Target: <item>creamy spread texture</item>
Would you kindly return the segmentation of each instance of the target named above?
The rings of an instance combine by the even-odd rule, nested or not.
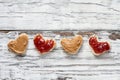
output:
[[[64,50],[69,53],[74,54],[76,54],[81,46],[83,41],[82,36],[78,35],[74,36],[76,37],[70,39],[64,38],[61,40],[61,44]]]
[[[21,54],[25,52],[26,50],[26,49],[28,42],[28,38],[27,34],[23,33],[20,35],[19,36],[16,40],[11,40],[8,44],[8,48],[12,51],[18,54]]]

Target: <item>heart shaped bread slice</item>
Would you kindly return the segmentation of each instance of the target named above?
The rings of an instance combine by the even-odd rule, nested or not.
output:
[[[23,33],[19,35],[17,39],[9,41],[8,46],[9,50],[10,50],[17,54],[17,55],[21,55],[25,54],[26,49],[28,44],[28,35],[24,33]]]
[[[110,50],[110,46],[109,42],[105,41],[98,41],[98,39],[96,35],[92,35],[89,39],[89,44],[91,48],[94,55],[97,56],[98,56]]]
[[[47,39],[45,40],[41,34],[36,34],[38,35],[35,35],[33,42],[34,40],[34,44],[38,51],[42,54],[48,53],[48,52],[53,50],[54,49],[56,45],[56,41],[52,39]]]
[[[61,43],[62,47],[67,53],[72,54],[77,54],[78,50],[81,48],[83,41],[83,39],[81,35],[76,35],[75,37],[71,38],[65,38],[61,39]]]

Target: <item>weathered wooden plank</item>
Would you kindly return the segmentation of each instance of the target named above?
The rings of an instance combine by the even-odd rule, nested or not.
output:
[[[82,30],[80,29],[84,30],[88,29],[93,30],[100,30],[98,29],[105,30],[120,30],[119,24],[120,22],[120,16],[119,18],[120,12],[120,8],[119,6],[120,4],[118,0],[77,0],[43,0],[30,0],[32,1],[26,0],[27,1],[21,0],[1,0],[0,3],[0,22],[1,20],[0,29],[3,30],[22,30],[26,29],[27,30],[29,29],[34,30],[32,29],[39,30]]]
[[[74,80],[87,79],[85,80],[95,79],[99,78],[105,80],[103,78],[111,80],[118,80],[120,77],[120,56],[119,52],[120,46],[119,47],[120,41],[119,37],[120,35],[120,31],[41,31],[37,30],[39,31],[0,31],[0,41],[3,43],[0,43],[0,68],[0,79],[4,79],[29,80],[36,80],[34,79],[40,80],[38,79],[47,80],[68,80],[66,79]],[[26,55],[27,56],[23,57],[15,56],[15,55],[8,51],[6,43],[8,43],[9,40],[12,39],[16,38],[20,33],[24,33],[23,32],[27,33],[29,36],[29,43]],[[83,37],[84,41],[83,46],[79,52],[78,55],[67,55],[62,49],[60,43],[60,39],[64,37],[71,37],[78,34],[81,34]],[[57,42],[57,47],[53,51],[48,54],[41,56],[35,49],[33,42],[33,38],[36,33],[40,33],[42,34],[47,38],[54,38]],[[99,57],[97,57],[93,56],[91,51],[88,45],[88,39],[90,35],[91,35],[94,34],[98,35],[100,40],[102,40],[104,39],[110,42],[112,47],[110,52]]]
[[[0,42],[0,80],[97,80],[119,80],[120,78],[120,50],[119,52],[120,46],[120,26],[119,28],[120,19],[119,14],[120,16],[120,1],[118,0],[0,0]],[[8,41],[17,37],[22,32],[28,33],[29,37],[29,44],[28,46],[27,55],[24,57],[15,56],[15,55],[8,51],[7,46]],[[71,37],[77,34],[81,34],[83,36],[84,42],[82,49],[79,51],[78,55],[74,55],[72,56],[68,55],[61,49],[60,40],[61,38],[66,37]],[[57,47],[53,51],[48,54],[43,56],[38,53],[35,49],[35,48],[33,44],[33,38],[36,33],[40,33],[42,34],[47,38],[54,38],[57,42]],[[105,39],[111,43],[111,51],[108,53],[99,57],[97,57],[93,56],[89,47],[87,43],[88,43],[88,39],[91,34],[97,34],[101,40]],[[26,31],[15,31],[17,30],[28,30]],[[8,30],[10,31],[1,31],[3,30]],[[64,30],[62,31],[55,31],[57,30]],[[46,30],[44,31],[41,30]],[[53,31],[50,30],[55,30]],[[65,30],[70,30],[68,31]]]

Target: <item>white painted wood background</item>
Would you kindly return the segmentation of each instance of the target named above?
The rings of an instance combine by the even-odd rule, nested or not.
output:
[[[4,30],[5,29],[9,30],[14,29],[31,29],[50,30],[54,30],[58,29],[65,30],[72,29],[70,30],[77,29],[88,29],[89,27],[89,30],[101,28],[99,29],[109,29],[116,30],[120,29],[120,6],[120,0],[0,0],[0,28]]]
[[[120,24],[120,0],[0,0],[0,80],[97,80],[120,80]],[[8,51],[7,46],[8,41],[17,37],[19,33],[21,33],[24,32],[28,33],[29,37],[29,44],[27,52],[25,57],[20,57],[15,55]],[[48,54],[43,56],[38,53],[35,49],[32,41],[33,37],[36,33],[41,33],[46,37],[53,38],[57,41],[57,45],[56,49]],[[81,34],[83,36],[84,42],[82,49],[79,51],[78,55],[74,55],[72,56],[68,55],[61,49],[60,40],[61,38],[66,37],[71,37],[77,34]],[[99,57],[97,57],[93,56],[87,42],[88,42],[89,35],[90,35],[94,33],[99,36],[100,40],[104,40],[104,39],[110,42],[112,47],[110,52],[106,54]],[[112,39],[115,38],[117,39]]]

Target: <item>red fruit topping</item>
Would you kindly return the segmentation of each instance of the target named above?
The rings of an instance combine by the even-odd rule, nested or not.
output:
[[[90,36],[89,43],[89,44],[93,50],[96,54],[101,54],[109,50],[110,50],[110,46],[108,42],[100,42],[98,41],[96,36],[92,36],[91,38]]]
[[[38,36],[35,36],[34,41],[34,43],[35,47],[39,50],[37,51],[40,51],[41,53],[48,52],[53,48],[55,43],[54,40],[50,39],[52,40],[48,40],[42,39],[44,38],[40,35],[36,35]]]

